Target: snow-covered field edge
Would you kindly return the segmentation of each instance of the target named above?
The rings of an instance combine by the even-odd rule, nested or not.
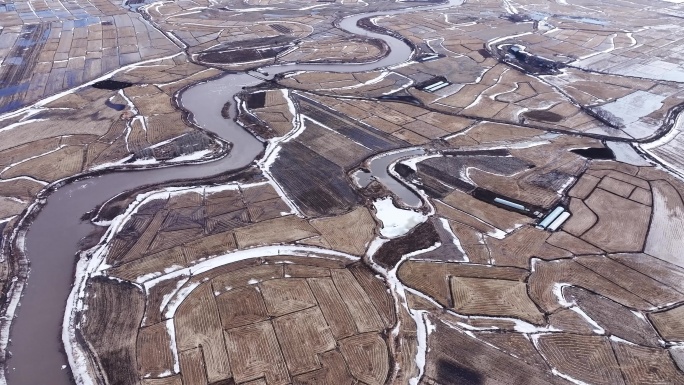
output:
[[[47,202],[47,197],[53,192],[59,188],[70,183],[93,178],[106,173],[121,171],[171,167],[181,164],[194,164],[207,163],[222,159],[229,154],[231,143],[216,141],[220,144],[221,152],[215,157],[206,157],[207,154],[200,151],[201,155],[190,159],[173,159],[168,163],[157,162],[149,164],[112,164],[102,168],[90,170],[45,184],[42,190],[38,192],[35,199],[24,211],[15,225],[11,236],[7,238],[0,252],[0,262],[13,264],[17,271],[12,271],[8,277],[8,284],[5,295],[6,299],[0,310],[0,357],[9,357],[8,350],[12,323],[16,315],[16,311],[20,304],[20,299],[30,274],[29,267],[30,262],[27,256],[24,246],[24,239],[31,223],[40,212],[42,208]],[[0,362],[0,385],[7,385],[6,377],[7,363],[6,359]]]
[[[139,194],[123,213],[113,219],[98,245],[92,249],[82,252],[76,266],[74,284],[68,298],[62,328],[62,338],[69,364],[72,370],[74,380],[77,385],[98,385],[98,370],[93,367],[88,349],[82,342],[78,334],[78,321],[82,312],[86,310],[87,282],[89,278],[99,275],[105,275],[108,268],[106,261],[111,240],[144,204],[154,200],[164,199],[172,195],[201,191],[238,188],[237,182],[225,186],[171,187]],[[243,260],[280,255],[305,256],[315,258],[330,258],[357,261],[358,257],[346,253],[309,246],[269,245],[234,251],[202,259],[197,264],[177,270],[173,270],[148,277],[141,277],[142,281],[130,283],[146,289],[162,281],[182,276],[190,276],[207,272],[218,267]],[[193,291],[189,290],[180,298],[174,298],[179,303]]]

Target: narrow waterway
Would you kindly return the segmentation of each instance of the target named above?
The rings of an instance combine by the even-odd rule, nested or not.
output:
[[[399,160],[420,156],[425,154],[425,150],[420,148],[408,148],[379,155],[370,159],[367,166],[370,170],[370,172],[360,170],[354,173],[357,183],[361,187],[366,187],[372,180],[377,180],[390,190],[405,204],[411,207],[416,208],[420,207],[423,203],[420,197],[410,189],[390,174],[390,166]]]
[[[181,96],[181,105],[191,112],[197,125],[220,136],[235,145],[227,157],[211,163],[148,170],[114,172],[98,177],[68,184],[54,192],[31,225],[26,236],[26,251],[31,264],[31,270],[11,332],[10,357],[7,376],[10,385],[72,385],[61,339],[61,333],[65,303],[72,287],[74,263],[79,241],[93,230],[92,224],[80,220],[82,214],[122,192],[146,185],[181,179],[189,180],[208,177],[240,168],[252,162],[263,149],[263,144],[234,122],[221,116],[221,110],[225,102],[234,100],[234,95],[244,87],[257,84],[261,81],[244,73],[227,75],[189,88]],[[391,50],[388,56],[374,63],[362,64],[328,64],[278,65],[262,68],[271,77],[279,73],[297,71],[363,72],[401,63],[411,55],[411,49],[401,40],[361,29],[356,24],[361,18],[410,12],[413,8],[394,11],[367,13],[345,18],[339,26],[352,33],[386,41]],[[448,6],[461,4],[463,0],[450,0]],[[233,105],[230,117],[235,118],[236,109]],[[437,5],[425,8],[438,8],[446,5]]]

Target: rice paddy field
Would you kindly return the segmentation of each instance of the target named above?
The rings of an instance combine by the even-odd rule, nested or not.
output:
[[[373,385],[684,384],[684,166],[678,153],[684,96],[680,41],[684,4],[672,1],[490,0],[397,2],[388,0],[281,0],[71,1],[9,1],[0,3],[0,275],[3,303],[0,320],[0,383],[73,385]]]

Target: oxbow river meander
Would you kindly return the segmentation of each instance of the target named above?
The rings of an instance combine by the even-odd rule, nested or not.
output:
[[[254,161],[264,148],[264,144],[230,119],[225,119],[221,114],[221,108],[245,87],[259,84],[262,80],[245,73],[231,74],[190,87],[180,95],[180,105],[191,112],[195,124],[218,135],[234,145],[230,154],[222,159],[209,163],[133,171],[118,171],[67,184],[52,193],[27,232],[25,242],[27,256],[31,264],[31,269],[11,331],[11,358],[8,362],[8,384],[13,385],[71,385],[72,381],[61,338],[65,303],[71,289],[74,275],[74,255],[78,252],[80,240],[92,231],[93,225],[80,219],[83,214],[123,191],[172,180],[204,178],[244,167]],[[367,31],[356,25],[361,18],[398,14],[415,11],[414,7],[400,10],[359,14],[345,18],[339,24],[340,28],[362,36],[383,40],[390,47],[390,53],[379,61],[361,64],[297,64],[268,66],[260,69],[270,77],[281,73],[301,71],[363,72],[399,64],[410,58],[412,49],[398,38]],[[462,0],[451,0],[446,4],[424,6],[419,9],[433,9],[461,4]],[[237,108],[233,105],[230,118],[235,118]]]

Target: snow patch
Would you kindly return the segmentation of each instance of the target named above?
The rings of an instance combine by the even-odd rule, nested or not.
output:
[[[406,160],[401,161],[400,163],[410,168],[415,172],[417,172],[417,164],[425,160],[442,156],[443,155],[437,154],[429,154],[431,155],[426,155],[410,158]]]
[[[631,342],[615,336],[613,335],[612,335],[608,338],[612,341],[626,344],[634,346],[639,346],[636,344]]]
[[[376,211],[376,216],[382,223],[381,235],[388,238],[395,238],[406,234],[419,224],[424,222],[428,219],[424,214],[411,210],[406,210],[398,208],[394,205],[390,197],[374,200],[373,205]]]
[[[174,317],[177,310],[180,305],[194,289],[198,287],[202,282],[193,282],[184,286],[173,295],[171,299],[168,303],[164,317],[170,319]]]
[[[170,292],[166,294],[162,297],[162,300],[160,306],[160,313],[164,314],[164,310],[167,306],[171,300],[184,284],[188,282],[189,278],[189,277],[186,278],[180,279],[177,283],[175,288]],[[149,293],[149,290],[146,291]]]
[[[0,219],[0,224],[6,223],[14,219],[15,217],[16,219],[16,215],[14,216],[12,216]]]
[[[457,247],[459,251],[463,254],[464,258],[464,262],[469,262],[469,259],[458,238],[453,232],[449,224],[449,221],[445,218],[439,218],[441,224],[445,231],[446,231],[451,235],[453,244]]]
[[[172,163],[190,161],[200,160],[206,158],[212,154],[212,150],[201,150],[203,151],[199,151],[192,153],[188,154],[179,156],[169,160],[166,162]]]
[[[172,352],[174,361],[173,368],[173,373],[179,373],[180,371],[179,359],[178,355],[178,351],[176,343],[176,337],[174,321],[173,319],[168,319],[166,322],[166,327],[170,340],[170,348]]]
[[[653,131],[658,127],[641,122],[640,119],[661,108],[666,97],[640,90],[633,93],[601,106],[600,108],[613,114],[623,120],[625,126],[624,131],[634,136],[643,136],[642,132],[647,131]]]
[[[567,301],[564,297],[562,292],[563,288],[573,286],[566,283],[555,283],[553,287],[553,292],[561,306],[570,310],[578,314],[593,327],[593,332],[597,334],[601,335],[605,334],[605,330],[579,307],[578,307],[576,303]]]
[[[605,143],[607,147],[612,150],[615,155],[617,161],[637,166],[650,166],[651,164],[637,153],[630,143],[622,142],[613,142],[609,141]]]

